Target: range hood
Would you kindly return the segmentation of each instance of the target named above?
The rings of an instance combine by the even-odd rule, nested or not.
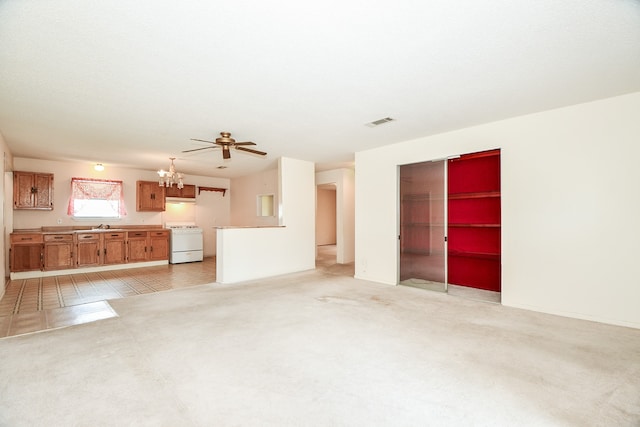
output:
[[[170,197],[166,197],[165,199],[165,203],[180,203],[195,204],[197,199],[193,198],[171,197]]]

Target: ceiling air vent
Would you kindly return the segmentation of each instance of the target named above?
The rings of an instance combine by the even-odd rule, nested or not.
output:
[[[375,127],[389,122],[394,121],[394,119],[390,117],[384,117],[386,118],[379,119],[372,122],[366,124],[366,126],[371,127]]]

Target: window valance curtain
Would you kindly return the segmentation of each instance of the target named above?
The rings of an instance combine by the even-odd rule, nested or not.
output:
[[[123,183],[119,180],[107,180],[87,178],[79,178],[75,177],[71,179],[71,193],[68,208],[68,215],[74,215],[74,202],[77,200],[103,200],[117,202],[120,216],[126,215],[126,211],[124,203],[123,192]]]

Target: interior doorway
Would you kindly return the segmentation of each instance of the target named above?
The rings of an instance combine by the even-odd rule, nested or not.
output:
[[[498,302],[501,289],[501,240],[500,149],[459,156],[449,159],[400,166],[399,172],[400,186],[400,256],[399,283],[428,289],[467,295],[471,289],[473,297]]]
[[[337,198],[336,185],[332,183],[317,186],[316,197],[316,258],[318,262],[335,264],[337,259]]]

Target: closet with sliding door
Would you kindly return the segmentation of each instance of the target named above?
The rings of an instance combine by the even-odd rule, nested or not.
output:
[[[400,272],[399,283],[433,290],[446,291],[450,284],[497,292],[501,291],[501,209],[500,186],[500,149],[467,154],[453,158],[400,166]]]

